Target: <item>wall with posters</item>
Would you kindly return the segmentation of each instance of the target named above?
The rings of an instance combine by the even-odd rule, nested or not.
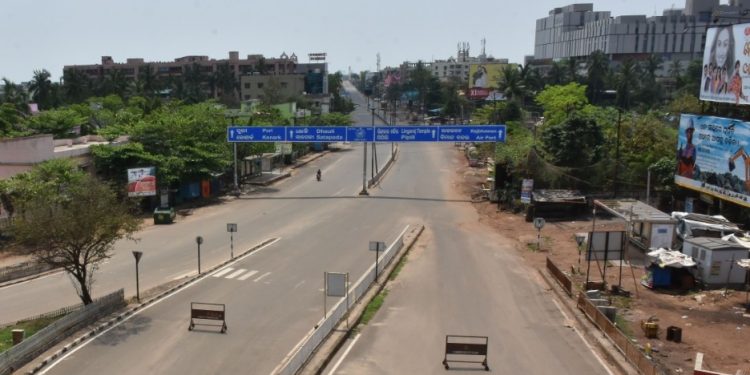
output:
[[[677,159],[678,165],[675,177],[675,184],[723,199],[750,208],[750,122],[718,117],[689,115],[683,114],[680,121],[677,149]]]
[[[700,99],[710,101],[738,104],[750,104],[748,97],[750,90],[750,36],[750,24],[738,24],[711,28],[706,31],[706,46],[704,50],[702,78],[700,88]]]

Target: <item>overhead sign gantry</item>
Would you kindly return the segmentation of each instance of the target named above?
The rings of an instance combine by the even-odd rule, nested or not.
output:
[[[247,142],[505,142],[506,136],[506,127],[502,125],[451,125],[449,126],[306,126],[230,126],[227,131],[227,141],[232,143]]]

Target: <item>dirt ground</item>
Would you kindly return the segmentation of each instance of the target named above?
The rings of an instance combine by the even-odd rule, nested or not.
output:
[[[653,357],[669,374],[692,373],[697,352],[704,353],[704,368],[734,374],[741,370],[745,374],[750,374],[750,314],[745,313],[746,292],[731,290],[705,291],[695,290],[681,294],[671,294],[666,291],[651,290],[641,285],[640,280],[645,274],[643,263],[643,251],[633,247],[622,271],[621,287],[631,293],[631,298],[617,297],[613,299],[613,305],[620,307],[617,314],[624,318],[617,323],[625,326],[622,330],[640,345],[650,342],[654,350]],[[580,290],[586,278],[586,262],[582,259],[578,273],[579,255],[574,234],[592,230],[592,215],[580,217],[573,221],[548,221],[541,232],[542,242],[541,251],[536,251],[537,232],[532,223],[526,222],[524,214],[498,209],[497,204],[486,201],[473,204],[480,214],[480,221],[486,222],[508,237],[516,240],[516,251],[534,268],[545,268],[547,256],[574,280],[574,287]],[[471,168],[467,165],[459,171],[459,188],[470,197],[487,177],[486,168]],[[615,218],[596,215],[596,231],[625,229],[624,223]],[[660,327],[657,339],[647,339],[639,323],[650,317],[657,318]],[[618,285],[620,263],[609,263],[606,273],[607,285]],[[682,343],[666,342],[666,329],[669,325],[682,328]],[[602,281],[600,267],[591,262],[590,280]]]

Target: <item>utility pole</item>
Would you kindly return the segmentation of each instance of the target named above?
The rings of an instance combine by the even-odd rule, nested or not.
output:
[[[618,176],[618,170],[620,155],[620,136],[621,120],[621,116],[622,110],[618,108],[617,134],[616,139],[616,158],[614,166],[613,179],[613,198],[616,198],[618,194],[618,186],[617,182]]]

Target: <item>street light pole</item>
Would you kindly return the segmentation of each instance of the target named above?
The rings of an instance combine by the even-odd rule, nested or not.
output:
[[[136,289],[137,295],[136,293],[137,300],[140,304],[139,283],[139,262],[141,258],[143,253],[140,251],[132,251],[133,254],[135,258],[136,274]]]

